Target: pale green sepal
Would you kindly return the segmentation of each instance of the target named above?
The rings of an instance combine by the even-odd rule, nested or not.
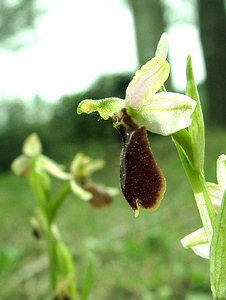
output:
[[[188,96],[176,93],[165,92],[161,92],[156,94],[143,106],[139,109],[135,110],[130,106],[130,103],[127,99],[127,108],[130,115],[138,125],[147,127],[146,129],[154,133],[160,134],[165,136],[170,135],[184,128],[188,127],[191,123],[191,116],[196,106],[196,102]]]
[[[210,246],[208,242],[207,236],[205,232],[204,228],[201,228],[193,232],[186,236],[181,240],[181,242],[184,248],[190,248],[194,251],[196,255],[203,257],[201,258],[209,259],[209,256]]]
[[[169,64],[166,60],[161,57],[155,57],[149,61],[138,70],[133,78],[129,84],[126,91],[126,100],[128,100],[130,106],[136,109],[141,107],[148,102],[151,97],[158,91],[167,79],[169,75],[169,71],[170,69]]]
[[[81,199],[85,201],[89,201],[92,197],[92,194],[89,192],[85,190],[79,185],[77,183],[75,180],[71,180],[70,183],[72,192],[75,194]]]
[[[221,206],[219,212],[215,221],[214,231],[211,245],[210,258],[210,275],[211,287],[214,299],[226,299],[226,242],[226,189],[224,195]]]
[[[24,176],[28,175],[30,168],[30,164],[29,160],[26,155],[20,155],[20,156],[13,160],[12,165],[11,163],[11,168],[15,175],[20,176]]]
[[[211,199],[211,201],[216,212],[218,212],[221,205],[224,192],[226,188],[226,155],[222,154],[224,155],[219,156],[218,160],[217,161],[217,178],[218,184],[213,183],[209,182],[206,183],[207,188]]]
[[[41,155],[38,161],[39,168],[46,171],[50,174],[55,177],[64,180],[68,180],[72,178],[71,174],[64,172],[63,167],[58,164],[54,161],[47,157],[43,155]]]
[[[117,188],[111,187],[105,187],[106,191],[107,192],[109,196],[114,197],[119,194],[119,190]]]
[[[223,195],[221,190],[220,185],[211,182],[207,182],[206,185],[211,201],[216,213],[218,212],[222,202],[222,199]]]
[[[86,156],[82,153],[77,153],[72,161],[70,168],[71,173],[73,174],[74,178],[86,178],[91,176],[93,172],[97,171],[101,169],[105,166],[105,164],[104,160],[100,159],[95,159],[95,160],[87,156]]]
[[[198,171],[203,171],[204,162],[205,142],[205,134],[203,117],[201,105],[199,95],[194,77],[193,71],[192,64],[191,56],[188,56],[187,61],[187,67],[186,72],[187,80],[186,91],[186,95],[187,95],[196,101],[197,103],[194,113],[192,115],[192,122],[188,129],[191,137],[191,144],[193,151],[194,164],[194,168]]]
[[[169,41],[167,33],[163,33],[160,38],[159,43],[158,43],[155,55],[155,57],[163,57],[161,58],[166,59],[168,52],[169,45]]]
[[[219,184],[222,191],[223,193],[226,188],[226,155],[222,154],[223,155],[220,155],[217,161],[217,178],[218,184]]]
[[[119,115],[120,112],[125,105],[125,101],[119,98],[106,98],[99,100],[95,100],[87,99],[80,102],[77,109],[77,113],[79,114],[86,113],[88,114],[94,112],[98,112],[103,119],[106,120],[115,115]]]
[[[42,147],[41,142],[37,134],[35,133],[34,133],[30,135],[25,139],[25,141],[23,145],[22,152],[26,155],[30,157],[38,156],[42,151]]]

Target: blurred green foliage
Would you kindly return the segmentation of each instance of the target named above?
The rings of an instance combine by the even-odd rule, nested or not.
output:
[[[58,219],[65,238],[78,262],[79,284],[81,288],[91,263],[93,271],[92,293],[94,299],[143,300],[167,299],[206,300],[211,299],[210,295],[208,262],[196,256],[190,250],[184,250],[178,240],[201,225],[193,196],[170,138],[159,137],[149,134],[153,152],[167,179],[167,190],[165,198],[157,211],[151,213],[142,211],[138,219],[134,219],[133,214],[121,194],[108,209],[96,210],[84,202],[72,197],[68,198]],[[57,104],[47,104],[37,98],[31,107],[19,101],[1,103],[0,154],[1,171],[7,171],[13,159],[20,154],[23,141],[28,134],[35,131],[40,135],[44,146],[44,152],[61,163],[69,162],[77,151],[82,151],[93,157],[100,157],[106,160],[106,168],[93,179],[111,186],[119,186],[119,160],[121,144],[117,131],[112,128],[111,122],[102,122],[96,114],[85,116],[76,114],[77,103],[86,98],[99,98],[113,95],[124,98],[124,92],[131,76],[104,76],[86,92],[62,98]],[[42,256],[44,243],[33,241],[28,221],[34,210],[34,201],[25,181],[6,172],[0,175],[0,224],[1,228],[0,247],[0,299],[35,299],[46,300],[50,298],[46,294],[48,277],[47,260]],[[215,182],[216,157],[225,151],[226,143],[224,130],[207,129],[206,146],[207,163],[206,168],[207,180]]]
[[[13,159],[20,153],[22,141],[31,133],[35,131],[39,134],[44,146],[45,152],[54,159],[66,160],[75,150],[80,150],[84,147],[86,143],[93,143],[101,141],[105,143],[116,140],[117,132],[113,131],[111,121],[107,122],[102,122],[97,114],[93,114],[88,117],[85,115],[78,116],[76,112],[77,106],[80,101],[87,98],[96,99],[113,96],[124,98],[124,93],[131,78],[129,75],[110,75],[101,77],[88,91],[82,92],[76,95],[66,96],[61,99],[55,104],[50,104],[46,103],[37,97],[34,102],[29,105],[22,101],[18,100],[3,102],[0,105],[2,118],[0,126],[0,172],[8,170]]]
[[[62,233],[73,253],[77,262],[77,271],[80,288],[83,282],[91,263],[93,269],[92,294],[93,299],[142,300],[182,300],[207,300],[212,299],[209,284],[209,265],[207,261],[195,255],[189,250],[185,250],[180,243],[180,239],[185,235],[200,226],[200,220],[189,184],[183,171],[175,148],[170,138],[150,136],[150,141],[154,155],[164,173],[167,180],[167,192],[159,209],[153,212],[141,211],[139,217],[135,219],[133,213],[121,194],[107,209],[97,210],[84,201],[79,200],[72,196],[67,199],[58,216],[58,223],[62,229]],[[29,225],[29,219],[34,209],[34,201],[25,181],[8,173],[3,173],[0,177],[0,224],[1,228],[0,247],[0,298],[5,300],[14,299],[20,300],[24,299],[49,300],[50,296],[46,295],[48,278],[47,261],[43,254],[44,243],[33,239]],[[93,157],[103,157],[106,161],[106,168],[96,174],[94,180],[103,182],[109,186],[119,186],[119,158],[121,147],[120,143],[112,142],[109,146],[100,140],[94,144],[90,143],[86,150]],[[215,163],[218,156],[226,147],[225,135],[223,130],[207,132],[207,166],[206,173],[208,180],[215,181]]]

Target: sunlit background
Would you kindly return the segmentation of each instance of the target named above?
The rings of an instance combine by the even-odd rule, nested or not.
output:
[[[133,17],[131,9],[126,1],[120,0],[87,0],[81,1],[67,0],[63,6],[60,0],[52,1],[38,1],[37,6],[44,11],[43,15],[38,16],[34,29],[29,32],[25,32],[14,38],[14,43],[23,43],[23,39],[27,42],[21,49],[12,51],[8,49],[1,49],[0,56],[0,93],[1,99],[11,98],[17,96],[24,100],[29,100],[38,95],[47,101],[55,101],[64,95],[78,92],[87,88],[101,75],[128,71],[132,72],[139,66]],[[170,38],[170,56],[172,63],[172,76],[175,89],[185,89],[185,72],[186,58],[189,53],[193,56],[196,77],[198,82],[202,82],[205,77],[203,58],[195,16],[190,21],[168,26],[166,30]],[[175,1],[175,9],[181,10],[180,1]]]
[[[61,164],[68,170],[75,153],[82,152],[94,158],[102,158],[106,163],[106,167],[91,179],[119,189],[119,194],[109,207],[99,210],[72,195],[67,198],[57,216],[57,222],[64,240],[73,252],[78,276],[78,286],[80,290],[87,275],[87,267],[91,261],[93,271],[90,283],[92,300],[182,300],[212,300],[209,282],[209,262],[196,256],[191,251],[183,249],[180,243],[181,238],[200,227],[201,223],[191,190],[170,137],[162,137],[149,133],[150,143],[155,157],[167,180],[167,191],[159,209],[153,212],[141,211],[139,218],[134,218],[133,213],[120,192],[119,177],[119,160],[121,149],[121,141],[110,120],[104,122],[98,114],[76,115],[77,104],[84,99],[98,99],[111,96],[124,98],[126,88],[137,69],[154,56],[158,40],[163,32],[168,32],[170,45],[168,58],[171,66],[170,78],[166,82],[166,90],[186,93],[186,60],[189,53],[192,57],[193,67],[203,109],[206,128],[206,158],[205,171],[208,181],[216,182],[216,158],[226,151],[225,129],[226,125],[225,85],[226,55],[226,21],[224,0],[81,0],[0,0],[0,7],[0,229],[0,300],[51,300],[48,283],[48,268],[43,241],[37,242],[31,236],[30,218],[35,211],[36,203],[25,178],[18,178],[11,172],[11,162],[20,154],[24,140],[29,134],[36,132],[41,139],[44,154]],[[52,193],[62,183],[54,181]]]

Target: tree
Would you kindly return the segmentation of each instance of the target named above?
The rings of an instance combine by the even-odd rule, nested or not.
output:
[[[1,47],[5,47],[14,50],[20,48],[24,43],[15,38],[26,32],[34,27],[37,14],[41,14],[41,10],[37,8],[37,3],[36,5],[37,0],[19,0],[12,3],[11,1],[7,0],[1,0],[0,7],[0,39]]]
[[[198,0],[199,13],[199,17],[201,37],[204,52],[207,74],[207,90],[209,99],[208,104],[208,114],[210,123],[226,126],[226,15],[225,11],[224,0]]]
[[[162,4],[160,0],[127,0],[132,10],[134,19],[136,35],[137,43],[138,57],[140,66],[142,65],[154,56],[156,50],[156,46],[162,33],[165,31],[165,26],[163,18],[163,11]]]

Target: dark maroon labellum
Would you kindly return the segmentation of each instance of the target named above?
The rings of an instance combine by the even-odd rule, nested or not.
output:
[[[112,201],[112,199],[103,186],[99,184],[95,184],[91,182],[87,182],[82,186],[83,188],[84,189],[92,194],[92,198],[89,201],[89,203],[93,206],[97,208],[102,208],[108,206]]]
[[[121,135],[123,143],[123,147],[121,155],[120,168],[120,176],[121,188],[124,195],[129,204],[135,212],[138,216],[139,208],[140,206],[146,209],[153,209],[158,207],[165,191],[165,180],[160,169],[156,163],[149,145],[149,143],[145,127],[138,127],[127,113],[126,109],[122,109],[122,116],[119,121],[115,126]]]

